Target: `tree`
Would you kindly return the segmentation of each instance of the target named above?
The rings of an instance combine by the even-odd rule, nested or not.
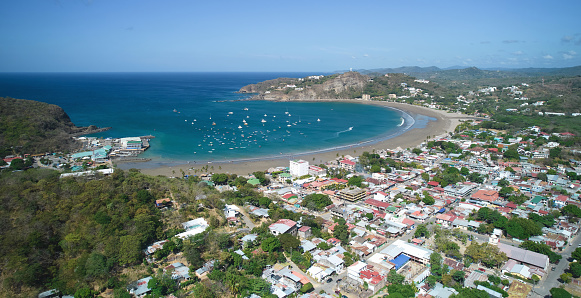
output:
[[[465,279],[465,273],[463,271],[457,270],[459,271],[455,271],[452,275],[452,278],[457,282],[460,284],[463,284]]]
[[[306,207],[307,209],[319,211],[323,209],[323,208],[332,204],[333,203],[331,199],[326,195],[322,194],[310,194],[306,196],[305,196],[301,204],[301,206]]]
[[[572,274],[570,273],[564,273],[560,275],[560,279],[561,279],[563,283],[570,283],[572,278]]]
[[[425,196],[422,200],[422,202],[423,202],[427,205],[433,205],[435,203],[435,199],[431,196],[427,195],[429,196]]]
[[[341,221],[338,225],[336,225],[333,232],[333,236],[338,239],[342,241],[344,243],[346,243],[349,237],[348,227],[347,226],[344,222],[344,219],[342,223]]]
[[[213,184],[219,185],[223,185],[227,183],[228,181],[228,175],[226,174],[220,173],[222,174],[213,174],[211,179],[215,183]]]
[[[506,187],[502,187],[500,191],[499,190],[499,195],[503,197],[504,198],[508,198],[512,193],[513,195],[514,189],[512,187],[508,187],[508,186]]]
[[[410,298],[415,297],[415,291],[414,286],[407,284],[392,284],[388,286],[388,289],[389,297],[395,297]]]
[[[77,298],[91,298],[95,297],[96,293],[94,291],[87,287],[86,287],[78,289],[74,294],[74,297]]]
[[[87,259],[85,266],[86,276],[90,278],[98,277],[102,277],[106,276],[109,271],[109,266],[107,266],[107,261],[105,256],[96,252],[92,252]]]
[[[278,236],[280,243],[280,244],[284,250],[289,252],[295,250],[300,246],[300,242],[297,238],[290,234],[285,233]]]
[[[147,285],[151,290],[152,294],[158,297],[162,297],[174,292],[178,289],[177,282],[172,278],[170,274],[166,273],[161,273],[152,277],[149,281]]]
[[[377,173],[381,172],[381,166],[376,164],[372,166],[371,165],[370,172],[373,173]]]
[[[259,200],[259,205],[266,208],[272,203],[272,199],[271,201],[268,197],[261,197]]]
[[[300,288],[300,292],[303,293],[303,294],[308,292],[312,290],[313,288],[313,286],[310,282],[304,285]]]
[[[422,174],[421,172],[421,176],[422,178],[426,183],[430,181],[430,176],[427,172],[423,172]]]
[[[420,224],[422,225],[418,225],[414,234],[414,235],[416,238],[421,237],[429,237],[430,234],[425,224]]]
[[[581,277],[581,263],[577,262],[573,262],[569,264],[569,270],[573,277],[577,278]]]
[[[449,297],[451,298],[488,298],[490,297],[488,293],[486,291],[480,290],[473,288],[463,288],[459,289],[458,294],[454,294]]]
[[[346,184],[353,186],[361,187],[363,180],[364,182],[363,177],[355,175],[348,179],[348,183]]]
[[[552,288],[551,290],[550,288],[550,293],[553,298],[571,298],[573,297],[570,293],[565,290],[561,288]]]
[[[469,169],[465,167],[462,167],[460,171],[461,174],[465,176],[469,175],[470,173]]]
[[[512,149],[508,149],[510,150],[505,151],[503,155],[504,158],[509,159],[519,159],[519,155],[517,151],[518,150]]]
[[[581,262],[581,247],[578,247],[572,252],[571,257],[579,262]]]
[[[23,170],[25,167],[24,160],[19,158],[18,158],[11,160],[9,168],[12,170]]]
[[[262,250],[266,252],[272,252],[278,250],[281,246],[279,239],[271,236],[263,240],[262,244],[261,245]]]
[[[436,252],[433,252],[430,256],[430,268],[431,274],[435,276],[438,280],[441,280],[443,274],[444,274],[442,266],[442,258],[440,254]]]
[[[130,235],[120,237],[119,255],[118,253],[119,258],[118,262],[122,265],[130,264],[136,262],[140,259],[141,255],[141,244],[139,240],[138,236]]]
[[[387,274],[386,279],[387,281],[392,284],[402,284],[405,279],[405,277],[404,276],[399,274],[393,269]]]
[[[511,184],[504,178],[503,177],[500,181],[499,179],[498,186],[503,187],[509,186]]]

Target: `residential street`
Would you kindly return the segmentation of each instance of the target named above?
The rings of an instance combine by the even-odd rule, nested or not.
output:
[[[541,281],[538,285],[534,286],[530,297],[550,297],[550,289],[554,287],[558,287],[561,283],[558,281],[559,277],[568,267],[571,254],[578,246],[581,242],[581,238],[577,235],[572,241],[571,245],[569,246],[562,252],[559,254],[563,257],[561,260],[556,266],[555,272],[549,269],[547,277]]]

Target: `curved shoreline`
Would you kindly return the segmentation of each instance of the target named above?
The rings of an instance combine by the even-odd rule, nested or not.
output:
[[[178,162],[173,166],[168,162],[146,165],[144,164],[136,165],[144,174],[171,176],[179,175],[182,171],[186,174],[192,174],[201,173],[201,168],[208,166],[208,172],[234,173],[244,175],[257,171],[264,171],[272,167],[288,167],[288,160],[297,157],[306,160],[311,164],[320,164],[344,155],[358,155],[365,151],[415,147],[427,139],[444,134],[455,129],[460,119],[468,119],[467,115],[446,113],[445,111],[429,109],[424,107],[392,102],[366,101],[357,101],[349,100],[349,102],[377,105],[396,110],[402,117],[407,116],[408,120],[404,117],[406,128],[400,129],[393,133],[357,143],[316,150],[283,155],[232,160],[217,161],[189,164]],[[424,116],[437,119],[427,123],[425,127],[413,127],[416,123],[417,118]],[[346,102],[346,100],[313,100],[309,102],[322,101]],[[134,165],[125,163],[121,168],[128,169]]]

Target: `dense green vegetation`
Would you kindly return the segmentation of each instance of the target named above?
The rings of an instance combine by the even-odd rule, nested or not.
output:
[[[58,106],[36,101],[17,99],[6,97],[0,97],[0,157],[17,153],[39,153],[63,151],[69,150],[77,146],[74,141],[70,136],[74,133],[78,133],[88,129],[75,127],[66,113]],[[89,127],[93,129],[96,127]]]
[[[332,200],[326,195],[322,194],[309,194],[303,198],[302,205],[304,207],[311,210],[321,211],[323,208],[332,204]]]

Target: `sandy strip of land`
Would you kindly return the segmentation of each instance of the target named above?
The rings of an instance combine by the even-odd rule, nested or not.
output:
[[[393,138],[378,142],[371,145],[361,146],[355,145],[351,148],[305,155],[295,154],[293,156],[307,161],[311,164],[322,164],[339,156],[348,155],[356,156],[365,151],[372,152],[375,150],[388,149],[407,148],[415,147],[428,139],[432,139],[435,137],[442,136],[454,131],[455,127],[463,120],[472,119],[470,116],[417,106],[407,104],[387,102],[356,101],[359,103],[370,104],[391,107],[404,111],[414,117],[418,115],[422,115],[437,119],[435,121],[431,121],[423,128],[413,128],[400,135]],[[177,176],[181,176],[182,171],[187,175],[194,175],[207,172],[201,168],[208,166],[208,173],[226,173],[242,175],[246,175],[256,171],[265,171],[272,167],[289,166],[289,157],[285,156],[280,158],[263,160],[256,160],[244,162],[220,163],[216,162],[209,164],[188,164],[176,166],[168,166],[156,168],[147,168],[141,169],[142,173],[150,175]]]

